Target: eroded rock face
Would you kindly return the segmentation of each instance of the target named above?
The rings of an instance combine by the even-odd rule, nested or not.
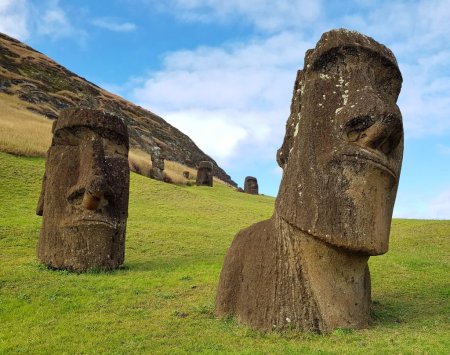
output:
[[[402,78],[395,58],[391,51],[371,38],[358,33],[345,30],[334,30],[323,34],[315,48],[306,52],[304,69],[298,72],[284,142],[277,154],[277,161],[283,169],[283,175],[273,217],[241,231],[235,238],[225,259],[216,300],[217,315],[235,315],[240,322],[261,330],[281,329],[285,327],[326,332],[338,327],[361,328],[368,326],[370,301],[370,276],[367,264],[369,257],[387,252],[392,213],[398,185],[403,151],[403,130],[401,114],[396,103],[402,83]]]
[[[59,119],[54,122],[52,144],[47,153],[47,160],[41,195],[38,203],[37,214],[43,216],[43,221],[37,251],[39,260],[50,267],[81,272],[92,268],[107,269],[118,268],[124,260],[126,221],[128,213],[129,183],[128,151],[129,147],[127,128],[120,118],[102,111],[85,109],[70,109],[62,111]]]
[[[245,178],[244,187],[244,192],[251,194],[258,194],[258,185],[256,177],[248,176]]]
[[[198,168],[196,181],[196,185],[199,186],[208,186],[212,187],[213,185],[213,166],[212,162],[208,161],[201,161]]]

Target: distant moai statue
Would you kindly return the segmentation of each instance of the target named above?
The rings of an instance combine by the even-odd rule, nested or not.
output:
[[[244,187],[244,192],[248,193],[249,194],[253,194],[258,195],[258,185],[256,177],[248,176],[245,178]]]
[[[162,153],[160,147],[156,146],[152,148],[151,152],[151,156],[152,166],[150,174],[151,177],[156,180],[163,181],[164,179],[164,157]]]
[[[61,111],[60,117],[54,122],[52,130],[53,134],[51,146],[48,151],[44,178],[42,184],[42,190],[36,213],[44,217],[37,247],[37,256],[41,262],[52,268],[69,270],[79,272],[94,268],[105,269],[113,269],[118,267],[124,262],[126,224],[128,212],[129,184],[129,175],[128,156],[129,144],[127,128],[121,119],[113,115],[97,110],[75,108]]]
[[[208,186],[212,187],[213,185],[213,163],[209,161],[201,161],[198,166],[197,176],[196,181],[196,185],[199,186]]]
[[[368,257],[387,253],[392,213],[398,185],[403,153],[403,127],[401,113],[396,103],[402,84],[402,77],[393,53],[383,45],[362,34],[341,29],[324,33],[314,49],[306,52],[303,70],[298,71],[284,142],[277,155],[277,160],[284,171],[272,218],[253,225],[239,232],[226,255],[220,278],[216,301],[216,312],[219,316],[234,315],[239,322],[264,331],[287,328],[305,331],[329,332],[336,328],[363,328],[368,326],[371,291]]]

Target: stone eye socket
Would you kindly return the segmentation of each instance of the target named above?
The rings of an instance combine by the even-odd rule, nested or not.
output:
[[[364,134],[365,130],[370,127],[374,123],[375,119],[369,116],[360,116],[352,119],[346,124],[344,129],[345,135],[348,141],[352,142],[356,142]]]
[[[389,115],[373,116],[363,116],[354,118],[346,123],[344,135],[349,142],[354,143],[364,148],[369,149],[376,150],[385,154],[390,154],[397,147],[401,140],[403,135],[403,129],[400,117],[393,114],[387,114]]]
[[[74,131],[70,131],[62,129],[55,132],[53,138],[53,144],[56,145],[64,145],[75,146],[79,145],[80,141],[80,138],[78,132]]]
[[[85,189],[83,188],[75,188],[75,189],[70,190],[67,198],[69,202],[76,205],[80,205],[83,199],[84,193],[85,193]]]
[[[113,156],[118,154],[118,155],[126,157],[128,156],[128,150],[126,146],[125,145],[110,141],[111,140],[105,139],[104,140],[104,151],[106,156]]]

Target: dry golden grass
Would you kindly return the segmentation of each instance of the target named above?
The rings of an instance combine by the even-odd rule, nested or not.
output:
[[[0,151],[17,155],[30,156],[39,156],[44,157],[51,142],[51,133],[52,121],[40,115],[30,112],[24,107],[24,103],[14,96],[0,93]]]
[[[197,175],[197,170],[193,168],[188,167],[182,164],[173,161],[169,161],[165,160],[165,173],[168,173],[170,177],[174,176],[184,182],[184,184],[189,184],[187,183],[195,184],[196,179]],[[216,177],[213,177],[214,184],[223,184],[221,185],[232,186]],[[186,179],[183,175],[184,170],[189,172],[189,179]]]
[[[175,162],[166,160],[165,162],[164,177],[165,181],[175,184],[180,185],[184,185],[188,184],[191,180],[187,179],[183,176],[183,171],[190,171],[190,176],[193,182],[195,182],[196,170]],[[129,153],[129,164],[131,171],[135,172],[141,175],[149,177],[150,173],[152,167],[151,158],[149,154],[140,150],[135,149],[131,149]]]
[[[197,170],[186,166],[177,162],[165,160],[164,178],[166,182],[169,182],[178,185],[191,185],[195,184],[197,174]],[[141,175],[150,176],[150,171],[152,167],[150,154],[136,149],[131,149],[129,153],[129,163],[131,171],[133,171]],[[214,176],[214,183],[217,184],[228,185],[228,184]],[[182,173],[186,171],[189,171],[189,179],[184,177]]]
[[[52,121],[40,115],[28,111],[24,105],[28,105],[14,96],[0,93],[0,151],[22,156],[36,156],[45,157],[47,150],[51,143],[52,135],[51,133]],[[176,162],[166,160],[164,172],[165,180],[174,184],[181,185],[195,184],[197,170]],[[131,170],[141,175],[149,177],[152,166],[150,155],[142,150],[135,149],[131,149],[129,153],[129,164]],[[214,184],[227,184],[214,176]],[[182,173],[186,171],[189,171],[189,179],[185,178]]]
[[[176,184],[184,184],[182,185],[191,184],[195,184],[196,174],[197,176],[197,170],[173,161],[169,161],[165,160],[165,168],[164,173]],[[189,179],[185,178],[183,174],[184,171],[189,171]]]

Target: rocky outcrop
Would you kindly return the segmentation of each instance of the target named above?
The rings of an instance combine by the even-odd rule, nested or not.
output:
[[[86,108],[101,109],[123,118],[128,127],[131,148],[138,148],[150,154],[155,147],[159,148],[167,160],[175,161],[193,168],[197,166],[200,161],[210,161],[214,166],[214,174],[222,180],[236,187],[236,183],[220,168],[214,160],[197,147],[195,143],[186,135],[157,115],[139,106],[133,104],[103,89],[70,71],[36,50],[6,35],[0,33],[0,92],[16,96],[21,100],[27,103],[27,109],[45,116],[51,119],[56,119],[62,109],[79,106]]]

